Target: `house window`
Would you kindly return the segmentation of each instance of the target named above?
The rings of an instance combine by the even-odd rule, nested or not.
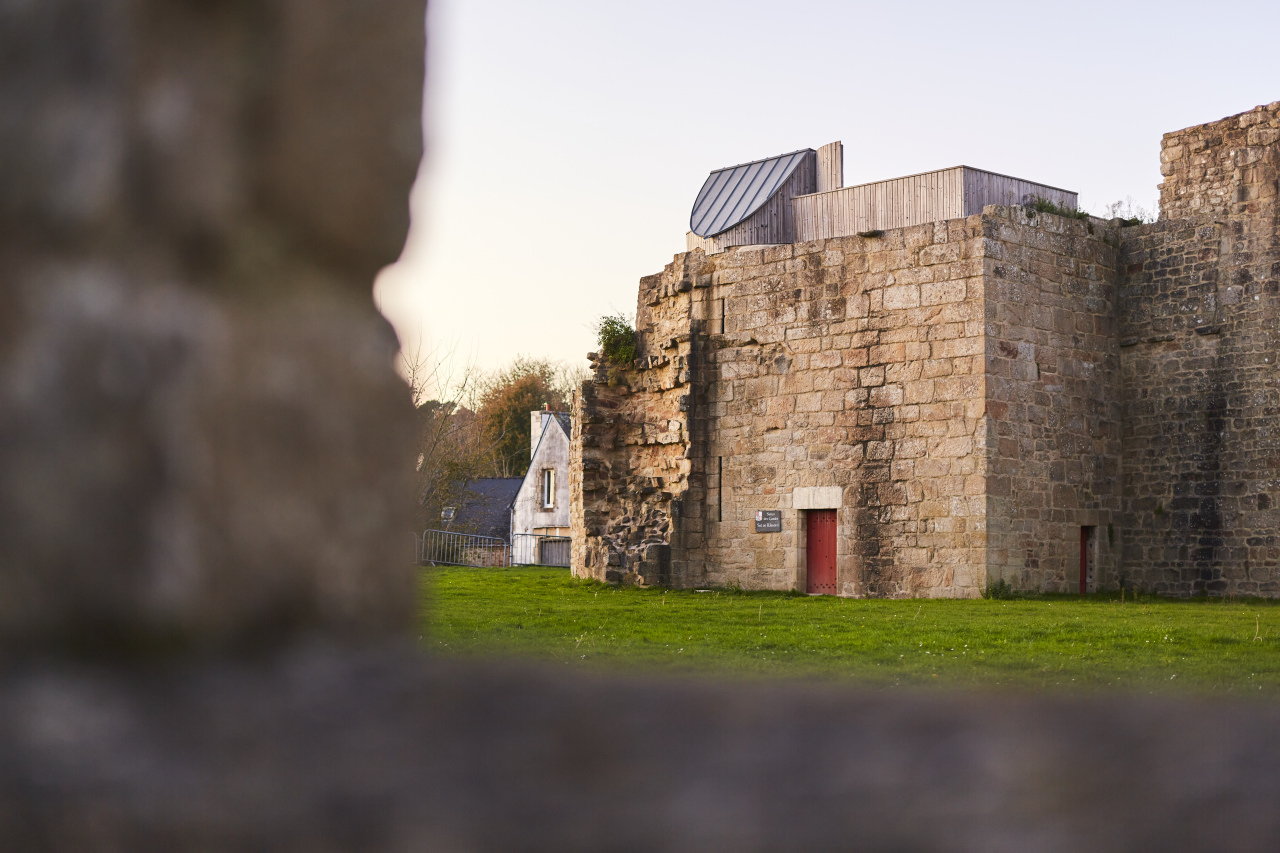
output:
[[[554,507],[555,501],[555,473],[554,469],[544,469],[542,472],[542,505],[545,510]]]

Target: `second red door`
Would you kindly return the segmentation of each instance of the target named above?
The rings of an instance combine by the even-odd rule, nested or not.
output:
[[[806,520],[807,547],[806,552],[807,574],[807,593],[836,594],[836,509],[808,510]]]

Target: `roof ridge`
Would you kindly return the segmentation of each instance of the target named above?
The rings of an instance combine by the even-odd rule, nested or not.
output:
[[[797,149],[797,150],[757,159],[734,165],[712,170],[711,174],[752,165],[772,160],[812,151],[816,153],[816,149],[810,148]]]

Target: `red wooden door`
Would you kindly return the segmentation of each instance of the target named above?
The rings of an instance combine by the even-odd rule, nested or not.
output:
[[[808,511],[806,521],[807,545],[807,593],[836,594],[836,511],[832,509]]]

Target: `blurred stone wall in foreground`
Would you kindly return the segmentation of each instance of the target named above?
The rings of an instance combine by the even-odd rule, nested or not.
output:
[[[87,0],[0,3],[0,383],[0,636],[9,647],[69,646],[94,654],[121,648],[267,646],[310,632],[366,638],[400,635],[414,615],[405,479],[410,403],[392,367],[397,340],[371,303],[372,276],[397,257],[409,225],[406,193],[419,163],[424,26],[422,2]]]
[[[391,367],[396,341],[368,296],[374,272],[398,255],[420,148],[423,6],[413,0],[0,0],[0,847],[6,851],[306,851],[534,849],[1267,850],[1280,839],[1280,714],[1267,705],[1167,699],[861,694],[829,685],[756,685],[575,677],[548,668],[432,662],[408,645],[416,601],[408,544],[410,400]]]

